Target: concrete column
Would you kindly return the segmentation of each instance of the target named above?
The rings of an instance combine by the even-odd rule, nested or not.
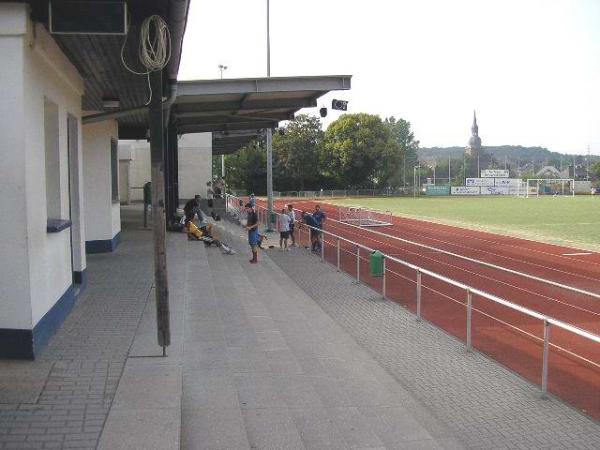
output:
[[[115,183],[112,177],[113,170],[118,172],[118,150],[113,156],[112,146],[117,144],[118,134],[118,126],[116,121],[109,120],[102,122],[83,125],[83,169],[85,184],[84,189],[86,252],[91,253],[113,252],[120,242],[120,207],[118,195],[114,193]],[[118,192],[118,173],[117,174],[116,187]],[[116,163],[110,159],[116,158]]]

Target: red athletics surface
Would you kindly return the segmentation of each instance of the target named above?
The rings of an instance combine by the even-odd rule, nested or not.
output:
[[[338,207],[321,203],[322,208],[331,220],[325,222],[324,229],[330,232],[512,302],[596,334],[600,336],[600,300],[446,254],[393,239],[397,237],[577,288],[600,294],[600,254],[582,255],[563,255],[585,251],[576,249],[394,216],[392,226],[359,228],[338,222]],[[472,336],[473,347],[538,385],[542,384],[543,322],[481,297],[473,295]],[[600,345],[552,326],[548,376],[548,390],[594,418],[600,420]],[[466,291],[424,275],[422,279],[422,317],[462,340],[466,340]],[[416,272],[388,259],[386,263],[386,293],[388,298],[401,304],[414,312],[416,308]],[[356,247],[340,240],[340,268],[356,277]],[[359,268],[361,281],[381,292],[382,280],[369,275],[368,257],[363,249]],[[337,264],[337,242],[326,236],[325,259],[332,264]],[[316,201],[298,201],[294,199],[294,208],[312,212]],[[308,246],[308,234],[305,230],[301,232],[301,242]],[[276,201],[276,207],[280,208],[289,201]]]

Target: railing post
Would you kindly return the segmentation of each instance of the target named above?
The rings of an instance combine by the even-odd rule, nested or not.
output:
[[[325,235],[321,233],[321,262],[324,263],[325,261]]]
[[[421,272],[418,268],[417,271],[417,287],[416,285],[417,293],[416,291],[417,297],[417,303],[416,307],[417,317],[417,321],[421,321],[421,295],[422,287]]]
[[[472,293],[470,289],[467,289],[467,319],[466,342],[466,349],[469,353],[472,349]]]
[[[547,319],[544,319],[544,332],[543,355],[542,378],[542,397],[545,397],[547,392],[548,370],[549,347],[551,324]]]
[[[382,262],[383,266],[383,270],[382,287],[382,293],[383,299],[386,299],[386,260],[384,256]]]
[[[338,238],[336,243],[337,247],[337,270],[340,271],[340,239]]]
[[[357,283],[360,283],[360,248],[358,245],[356,246],[357,252],[356,273],[356,277]]]

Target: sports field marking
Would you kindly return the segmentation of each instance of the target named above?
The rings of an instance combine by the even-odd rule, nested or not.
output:
[[[590,252],[579,252],[577,253],[563,253],[562,256],[578,256],[591,255],[594,253]]]
[[[508,268],[472,258],[424,244],[412,241],[395,236],[386,234],[378,231],[340,222],[337,220],[329,218],[328,221],[339,223],[346,226],[358,229],[382,236],[383,237],[392,239],[431,250],[435,250],[441,253],[488,267],[517,275],[526,278],[534,280],[548,284],[567,290],[592,297],[596,299],[600,300],[600,294],[595,293],[571,286],[559,283],[539,277],[514,270]]]

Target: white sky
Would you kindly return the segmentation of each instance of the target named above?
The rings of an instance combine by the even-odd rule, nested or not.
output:
[[[410,122],[422,146],[464,146],[469,139],[473,108],[477,112],[483,145],[519,144],[526,146],[538,145],[568,153],[586,153],[588,144],[593,154],[600,154],[600,0],[271,0],[271,76],[353,74],[352,90],[327,96],[322,104],[329,106],[333,97],[349,100],[349,112],[364,112],[404,118]],[[235,78],[266,76],[266,0],[192,0],[180,71],[180,79],[210,79],[219,77],[218,63],[229,65],[224,77]],[[327,124],[340,114],[330,111]]]

